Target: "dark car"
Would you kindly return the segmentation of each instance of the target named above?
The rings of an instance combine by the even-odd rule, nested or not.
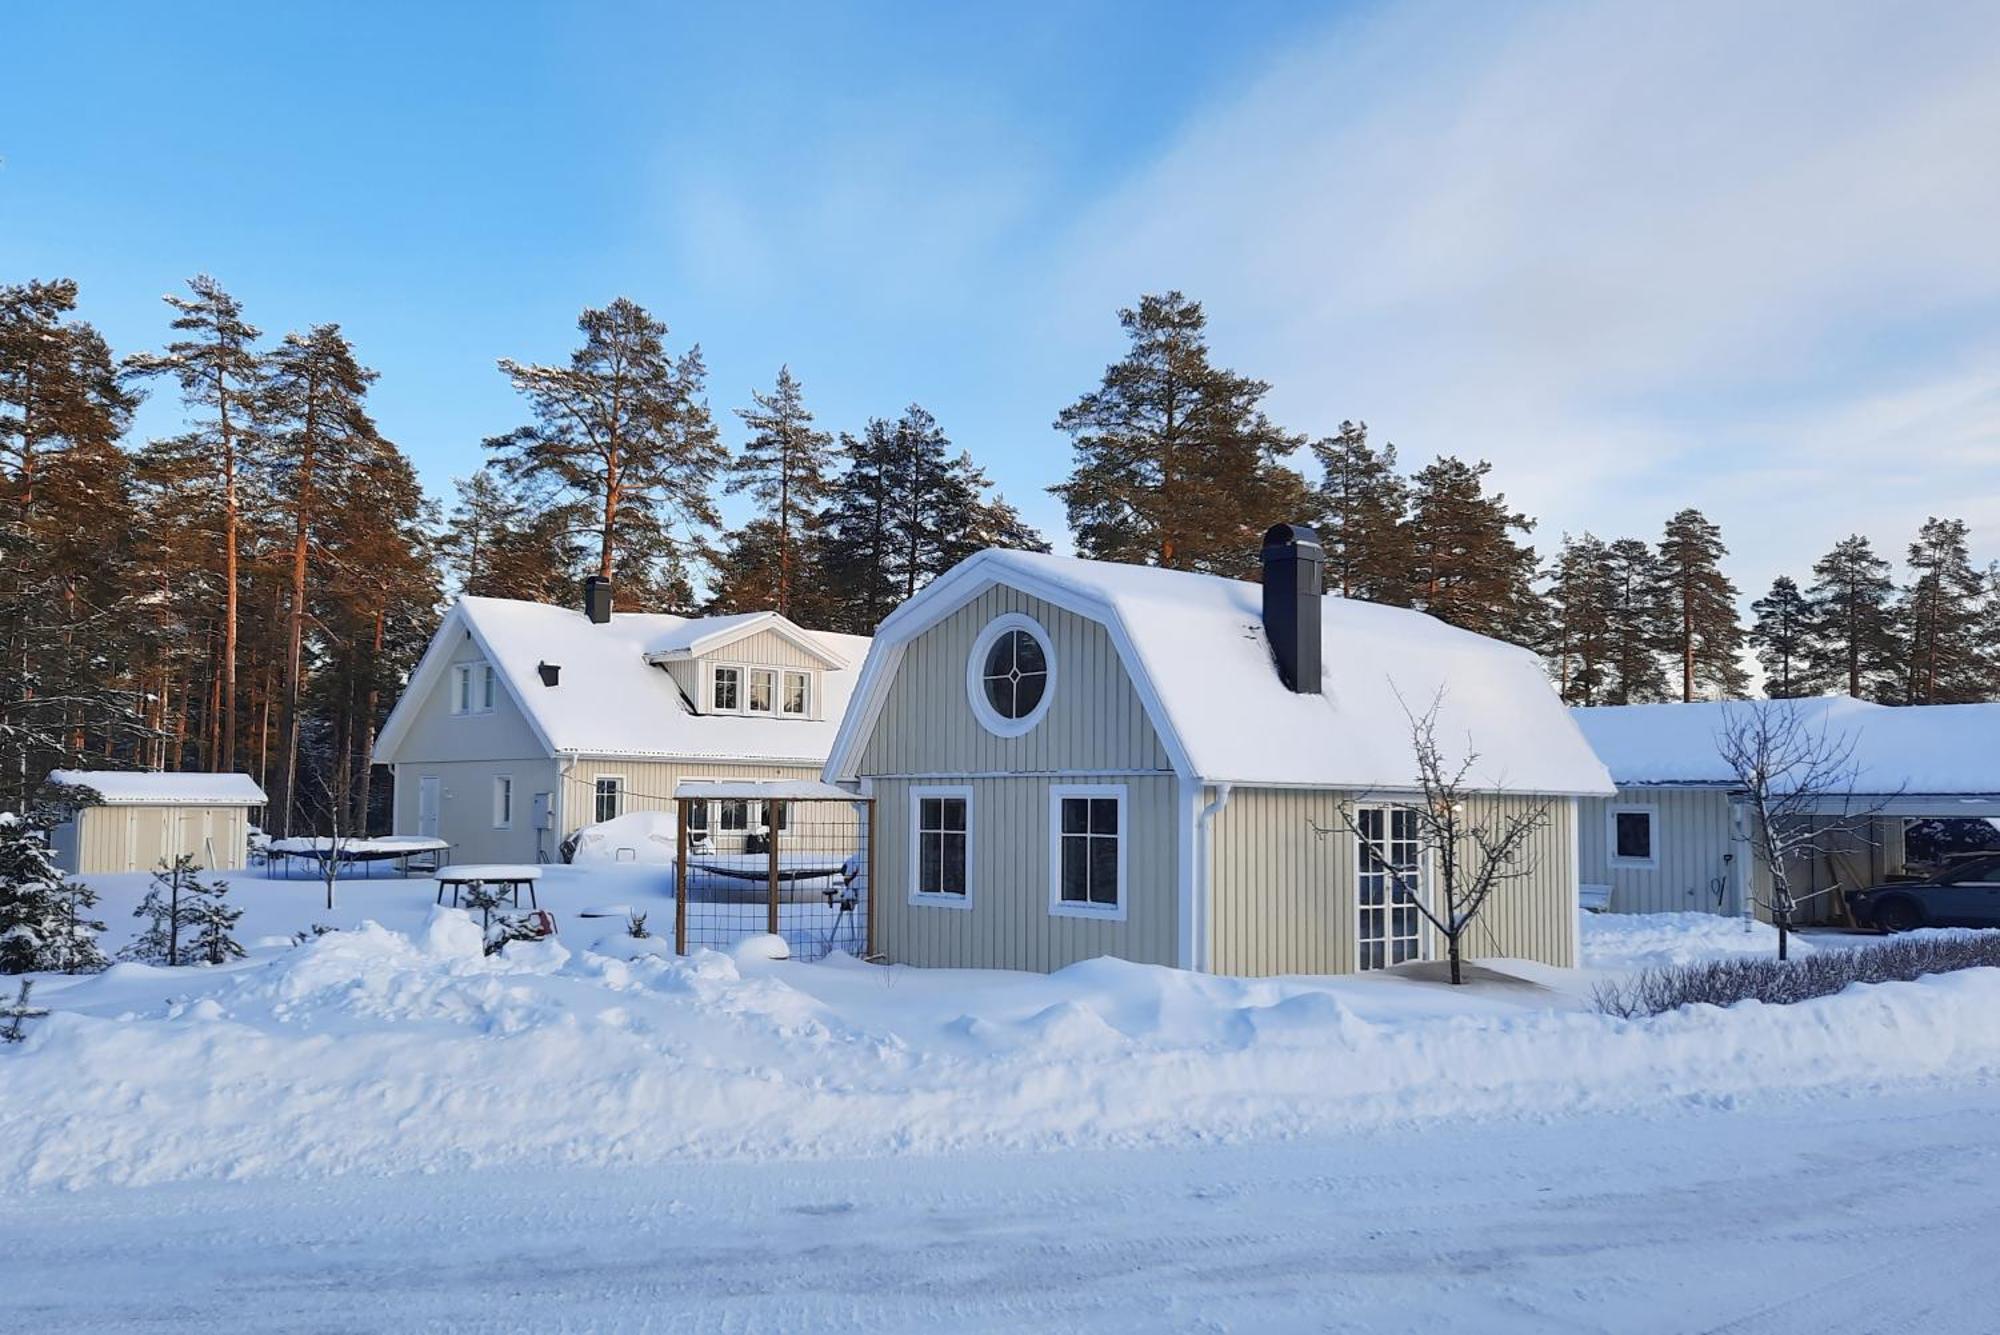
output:
[[[1880,885],[1847,893],[1846,900],[1855,923],[1895,932],[1926,926],[2000,927],[2000,852],[1963,859],[1924,879]]]

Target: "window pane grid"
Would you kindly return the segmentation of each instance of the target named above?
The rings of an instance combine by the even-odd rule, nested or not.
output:
[[[1410,895],[1421,892],[1422,854],[1417,813],[1403,808],[1361,808],[1357,813],[1357,956],[1360,969],[1376,969],[1422,958],[1422,916]]]
[[[967,894],[968,874],[967,801],[962,797],[919,797],[917,829],[918,858],[916,893],[963,898]]]
[[[1118,907],[1119,825],[1119,800],[1114,797],[1064,797],[1060,801],[1058,812],[1060,848],[1058,896],[1063,903],[1102,908]]]

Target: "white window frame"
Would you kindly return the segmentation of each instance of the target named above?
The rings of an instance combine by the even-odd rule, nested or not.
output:
[[[449,712],[455,718],[493,713],[496,707],[499,691],[496,668],[490,663],[482,661],[454,663],[449,685]]]
[[[592,810],[593,824],[616,818],[626,813],[625,800],[626,776],[615,774],[598,774],[592,776],[593,791]],[[599,786],[607,782],[613,784],[615,789],[615,810],[612,816],[606,817],[599,815],[602,796]]]
[[[989,733],[1004,738],[1019,737],[1033,730],[1046,715],[1057,692],[1059,679],[1058,662],[1052,636],[1040,622],[1025,613],[1009,612],[995,618],[986,625],[975,639],[966,664],[966,685],[969,704],[976,718]],[[984,665],[994,642],[1004,634],[1017,630],[1026,632],[1037,640],[1042,650],[1047,670],[1043,694],[1035,707],[1020,719],[1008,719],[998,713],[987,699],[984,687]]]
[[[716,800],[715,823],[711,828],[711,837],[717,834],[747,834],[758,828],[754,818],[757,814],[756,808],[761,805],[752,799],[722,798]],[[736,826],[727,824],[727,813],[735,806],[740,806],[743,812],[743,824]]]
[[[753,666],[746,670],[743,697],[744,712],[748,714],[770,716],[777,714],[780,674],[777,669]],[[755,686],[760,678],[766,679],[768,690],[766,707],[760,708],[755,705]]]
[[[973,789],[968,785],[929,785],[909,788],[909,834],[908,838],[909,876],[908,902],[913,905],[970,910],[975,892],[975,845]],[[920,890],[921,854],[921,801],[928,799],[961,799],[965,805],[965,842],[966,846],[965,891],[963,895],[924,892]]]
[[[780,679],[779,713],[785,717],[808,718],[812,717],[814,695],[813,674],[809,671],[794,669],[783,669]],[[795,711],[789,708],[790,686],[794,679],[803,683],[804,689],[800,709]]]
[[[493,780],[493,828],[497,830],[512,830],[514,809],[513,775],[496,775]]]
[[[1353,936],[1352,966],[1355,973],[1378,972],[1378,968],[1364,967],[1360,881],[1365,863],[1359,828],[1363,811],[1378,810],[1385,813],[1385,831],[1390,830],[1394,812],[1409,809],[1407,805],[1390,802],[1357,803],[1353,812],[1356,828],[1353,838],[1351,883]],[[1388,958],[1389,953],[1385,948],[1385,962],[1379,969],[1387,969],[1397,964],[1425,961],[1433,958],[1435,944],[1430,923],[1421,911],[1417,911],[1416,954],[1411,960],[1395,961]],[[1418,834],[1417,897],[1420,901],[1435,882],[1432,850],[1423,842],[1420,825]],[[1394,878],[1388,882],[1389,896],[1383,904],[1385,935],[1382,939],[1385,947],[1393,940]]]
[[[1609,866],[1625,869],[1657,869],[1659,862],[1660,820],[1658,806],[1651,804],[1622,803],[1608,806],[1606,818],[1606,853]],[[1621,815],[1645,815],[1648,821],[1648,856],[1641,858],[1623,857],[1618,854],[1618,820]]]
[[[709,665],[707,673],[707,712],[717,714],[739,714],[743,712],[747,686],[746,674],[742,665],[716,663]],[[718,704],[716,694],[719,675],[725,671],[734,674],[735,705],[726,707]]]
[[[1105,921],[1126,921],[1129,904],[1128,858],[1132,835],[1128,786],[1121,784],[1058,784],[1050,786],[1048,811],[1049,853],[1049,912],[1051,916],[1083,918]],[[1065,798],[1113,798],[1117,804],[1118,818],[1116,887],[1118,901],[1111,906],[1065,901],[1062,897],[1062,851],[1061,806]]]

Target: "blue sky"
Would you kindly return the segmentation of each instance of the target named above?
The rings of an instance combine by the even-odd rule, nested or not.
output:
[[[338,319],[381,375],[376,414],[438,492],[477,463],[479,439],[523,420],[494,358],[561,358],[581,307],[632,295],[705,350],[719,418],[789,361],[824,423],[840,429],[920,400],[1052,534],[1062,518],[1042,489],[1068,469],[1068,443],[1048,423],[1119,352],[1116,307],[1177,285],[1208,305],[1218,359],[1274,382],[1274,414],[1312,434],[1360,416],[1417,462],[1444,451],[1491,458],[1510,496],[1541,518],[1544,545],[1566,529],[1652,536],[1673,508],[1699,504],[1723,523],[1749,591],[1859,527],[1895,550],[1928,512],[1973,520],[1986,558],[2000,547],[2000,7],[1829,3],[1790,6],[1218,5],[830,6],[45,6],[0,12],[0,48],[34,53],[0,84],[0,282],[67,273],[83,282],[85,311],[125,351],[165,338],[163,294],[200,269],[221,277],[269,332]],[[178,412],[159,401],[143,425],[171,430]]]

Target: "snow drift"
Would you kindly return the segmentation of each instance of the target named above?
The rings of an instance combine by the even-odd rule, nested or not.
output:
[[[694,1157],[841,1156],[1182,1143],[1300,1135],[1395,1121],[1656,1108],[1667,1101],[2000,1072],[2000,970],[1866,988],[1792,1007],[1699,1008],[1640,1022],[1553,1009],[1366,1007],[1352,980],[1229,980],[1101,959],[1040,979],[882,969],[839,960],[813,967],[721,956],[620,958],[545,941],[487,958],[466,915],[441,909],[412,936],[374,926],[327,935],[256,967],[172,972],[125,964],[52,994],[58,1012],[0,1060],[0,1186],[141,1184],[188,1178],[421,1171],[500,1164],[639,1163]],[[1381,995],[1435,998],[1436,991],[1388,983]]]

